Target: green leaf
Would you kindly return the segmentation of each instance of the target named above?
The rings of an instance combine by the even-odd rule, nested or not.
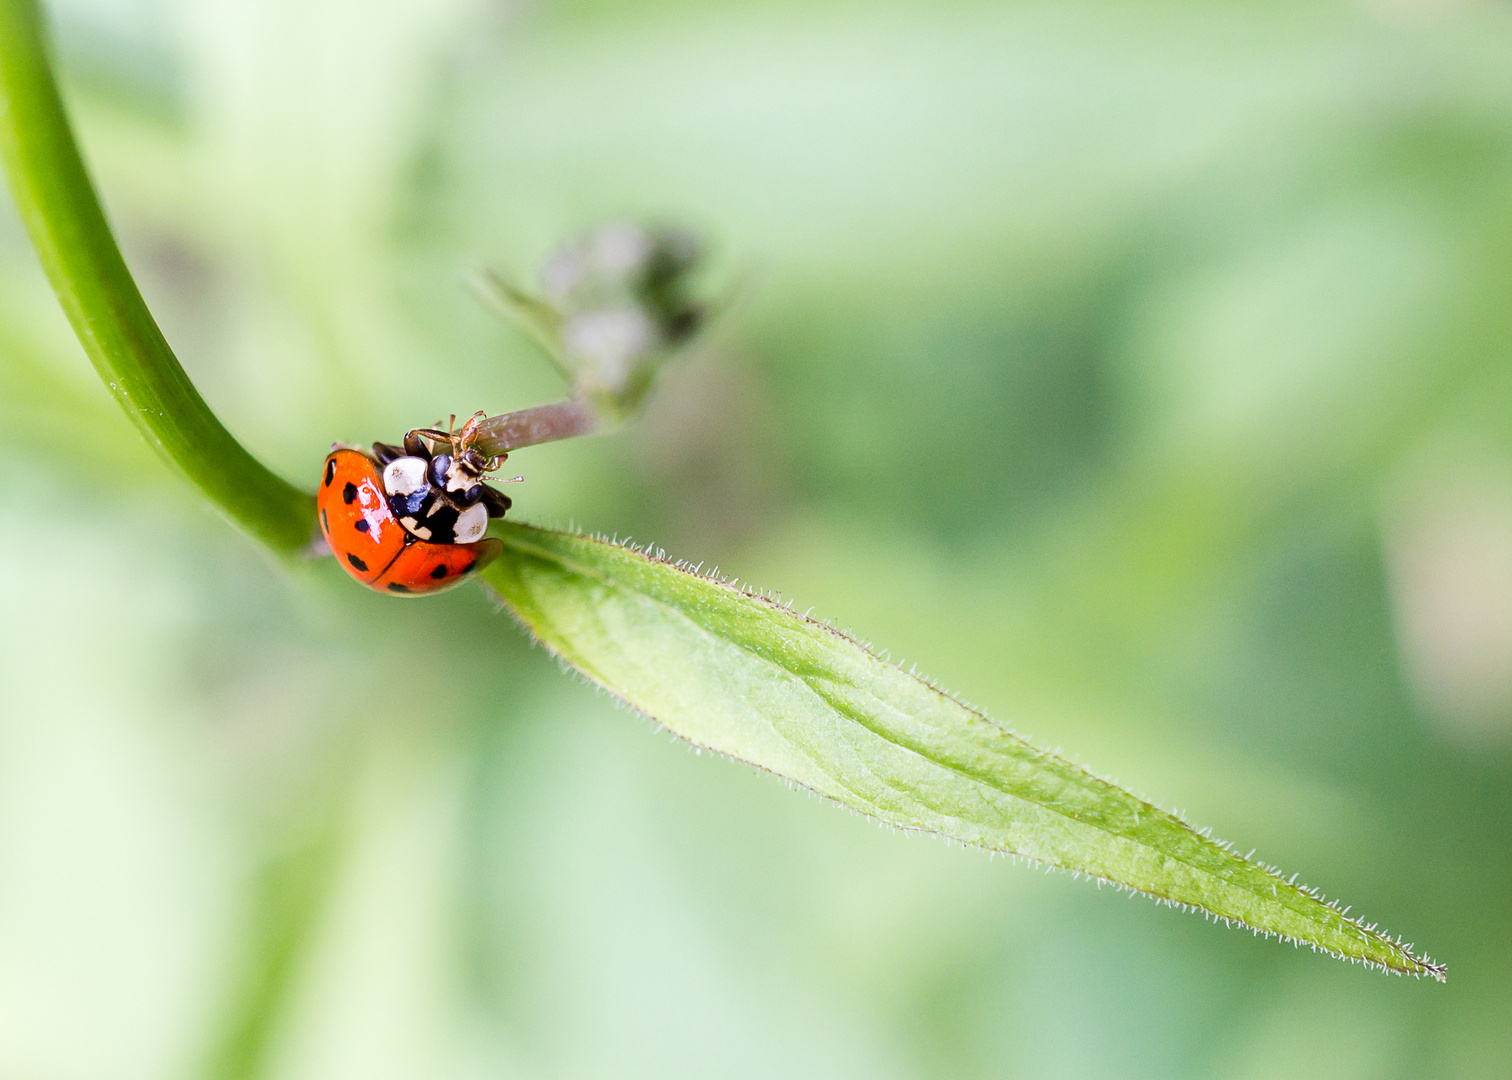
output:
[[[916,675],[890,664],[835,629],[776,603],[656,557],[599,539],[510,523],[495,526],[506,552],[483,573],[517,617],[552,652],[622,700],[692,743],[761,767],[894,827],[925,832],[1066,869],[1377,968],[1444,980],[1445,970],[1269,868],[1250,862],[1182,820],[1053,754],[1040,750]]]

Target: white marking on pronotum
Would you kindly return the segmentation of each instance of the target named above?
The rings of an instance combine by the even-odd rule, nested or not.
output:
[[[454,461],[448,468],[445,475],[447,492],[464,491],[477,482],[477,478],[469,473],[461,467],[461,463]]]
[[[487,509],[481,502],[469,507],[458,516],[454,529],[455,541],[459,543],[469,543],[481,537],[486,529],[488,521]]]
[[[383,478],[385,489],[390,496],[411,494],[428,486],[426,479],[427,463],[423,458],[412,456],[404,456],[391,461],[384,469]]]
[[[401,524],[410,532],[422,540],[428,540],[432,537],[432,532],[429,528],[419,525],[415,518],[411,517],[406,517],[401,520]]]

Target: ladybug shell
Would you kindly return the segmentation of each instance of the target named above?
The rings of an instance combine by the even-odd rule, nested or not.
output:
[[[422,595],[449,589],[502,552],[502,544],[495,538],[464,544],[438,544],[417,540],[404,530],[389,506],[377,466],[367,455],[352,449],[337,449],[327,457],[317,498],[318,515],[324,537],[336,558],[352,577],[375,590],[396,595]]]

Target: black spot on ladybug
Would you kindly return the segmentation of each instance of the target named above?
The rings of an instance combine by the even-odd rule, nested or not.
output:
[[[411,590],[406,586],[397,582],[388,584],[388,591],[396,593],[409,593]]]
[[[436,579],[440,579],[445,577],[447,573],[447,567],[443,564],[434,568],[430,575],[431,578]]]
[[[370,526],[368,522],[364,517],[356,521],[354,526],[358,532],[364,533],[368,533],[370,529]]]
[[[367,564],[360,558],[354,554],[348,553],[346,557],[348,561],[353,567],[359,571],[364,572],[368,570]]]
[[[336,469],[336,465],[334,458],[327,461],[324,485],[328,486],[333,482]]]
[[[352,482],[347,482],[343,490],[343,501],[349,505],[355,502],[357,495],[357,488]]]
[[[328,534],[329,532],[329,526],[326,508],[321,508],[320,513],[321,522],[323,530]]]

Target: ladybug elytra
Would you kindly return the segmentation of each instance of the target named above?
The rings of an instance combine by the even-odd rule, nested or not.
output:
[[[328,546],[346,571],[371,589],[396,595],[423,595],[454,587],[503,551],[500,540],[484,537],[489,518],[503,516],[511,500],[485,482],[485,475],[501,466],[505,456],[486,457],[473,446],[483,413],[477,413],[456,433],[427,428],[408,431],[401,447],[374,442],[371,454],[337,445],[326,459],[317,498],[319,522]]]

